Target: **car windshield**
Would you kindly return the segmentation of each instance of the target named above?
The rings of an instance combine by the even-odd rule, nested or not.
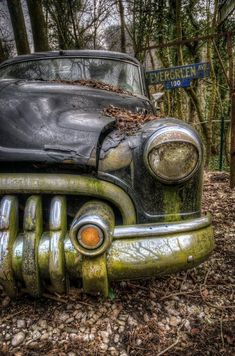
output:
[[[89,58],[83,58],[76,57],[72,58],[60,58],[36,60],[26,61],[13,64],[5,67],[0,70],[0,78],[14,78],[28,80],[59,81],[64,81],[93,80],[114,86],[138,95],[143,95],[143,94],[138,66],[129,62],[111,59]]]

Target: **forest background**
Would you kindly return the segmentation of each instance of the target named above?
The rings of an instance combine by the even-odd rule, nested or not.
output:
[[[0,62],[12,56],[34,52],[61,49],[101,49],[125,52],[135,56],[148,70],[160,68],[202,62],[209,62],[211,67],[210,77],[200,80],[194,80],[189,88],[180,88],[167,91],[160,85],[153,87],[150,91],[164,93],[162,102],[160,106],[160,116],[177,117],[193,125],[201,134],[204,140],[206,148],[206,165],[213,169],[229,167],[230,128],[231,108],[230,92],[225,74],[229,74],[229,58],[227,44],[227,37],[220,34],[235,31],[235,15],[234,11],[222,24],[219,17],[221,1],[215,0],[68,0],[0,0]],[[208,35],[208,40],[201,41],[185,42],[181,45],[166,47],[158,46],[168,42],[184,40]],[[232,48],[235,48],[235,36],[232,36]],[[212,37],[215,33],[221,35]]]

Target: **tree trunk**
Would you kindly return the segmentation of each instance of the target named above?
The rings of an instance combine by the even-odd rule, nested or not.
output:
[[[74,16],[74,12],[72,6],[71,0],[68,0],[69,6],[69,10],[72,24],[74,37],[75,39],[75,47],[76,49],[80,49],[81,48],[81,44],[77,34],[77,30]]]
[[[182,7],[181,0],[176,0],[176,8],[175,12],[176,20],[176,35],[177,39],[182,40],[182,31],[181,14],[181,9]],[[177,47],[177,52],[178,58],[177,62],[178,65],[182,65],[184,64],[183,57],[182,47],[183,46],[179,45]]]
[[[181,40],[182,40],[182,24],[181,15],[182,5],[181,0],[176,0],[176,6],[175,13],[176,21],[175,25],[176,33],[176,37]],[[176,96],[176,103],[177,113],[178,119],[184,120],[182,107],[183,96],[179,94],[181,94],[181,90],[179,89],[177,89]],[[177,47],[177,65],[182,65],[184,64],[182,46],[180,45],[178,46]]]
[[[16,45],[17,51],[19,55],[21,54],[25,54],[30,53],[30,52],[27,35],[24,18],[20,0],[7,0],[8,7],[10,15],[13,28]]]
[[[125,53],[126,53],[126,44],[125,27],[125,21],[124,12],[124,8],[122,0],[118,0],[119,14],[120,20],[120,24],[121,38],[120,36],[121,44],[121,51]]]
[[[212,140],[213,132],[213,124],[212,120],[215,118],[217,101],[217,92],[216,87],[217,89],[217,83],[216,76],[212,59],[212,53],[211,55],[212,49],[212,45],[210,39],[207,43],[207,60],[210,64],[211,68],[211,77],[210,75],[211,81],[211,85],[210,96],[207,101],[208,109],[207,127],[208,133],[208,141],[207,143],[209,156],[207,156],[206,162],[206,166],[210,165],[209,164],[210,157],[212,152],[213,144],[213,138]]]
[[[209,153],[210,148],[207,143],[210,141],[210,135],[208,132],[208,128],[206,123],[204,120],[204,116],[201,108],[200,101],[200,100],[193,89],[194,88],[188,87],[190,88],[185,88],[186,93],[188,94],[192,101],[194,105],[199,121],[201,125],[203,135],[204,135],[206,146],[206,160],[208,163],[208,157],[210,157],[210,151]]]
[[[0,63],[6,59],[6,57],[4,49],[1,38],[0,39]]]
[[[28,7],[30,18],[33,35],[34,44],[34,48],[35,52],[40,51],[47,51],[49,50],[49,46],[47,37],[46,32],[46,27],[42,6],[42,1],[40,0],[34,1],[36,0],[27,0]]]

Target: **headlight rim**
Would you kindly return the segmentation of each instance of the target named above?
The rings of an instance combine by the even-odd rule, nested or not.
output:
[[[168,127],[161,127],[150,136],[147,141],[145,145],[144,150],[143,157],[145,165],[148,169],[152,176],[153,176],[161,182],[167,184],[179,184],[184,182],[190,179],[198,170],[202,162],[202,157],[203,153],[202,150],[202,146],[196,133],[184,127],[174,126]],[[155,148],[159,147],[164,144],[168,144],[174,142],[179,142],[188,143],[192,145],[196,148],[198,156],[197,163],[192,171],[186,176],[179,179],[165,179],[162,177],[157,175],[152,168],[149,159],[149,155],[151,151]],[[164,139],[167,135],[170,135],[173,134],[172,138]],[[182,137],[174,137],[175,134],[182,135]],[[154,142],[158,139],[159,140],[157,143]]]

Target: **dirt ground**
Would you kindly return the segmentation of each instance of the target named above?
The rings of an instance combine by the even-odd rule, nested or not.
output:
[[[4,355],[98,355],[102,354],[115,355],[235,355],[235,191],[230,191],[227,173],[206,173],[205,178],[203,204],[204,210],[209,210],[212,214],[215,231],[216,245],[213,256],[201,266],[190,271],[165,278],[145,281],[123,282],[113,285],[113,298],[107,300],[97,299],[83,295],[79,290],[72,290],[68,297],[43,298],[39,301],[35,301],[26,296],[18,302],[11,302],[0,290],[0,353]]]

